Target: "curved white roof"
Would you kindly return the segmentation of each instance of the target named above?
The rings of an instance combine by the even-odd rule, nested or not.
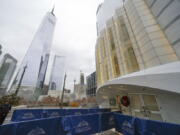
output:
[[[174,62],[172,63],[166,64],[159,66],[151,68],[137,72],[126,75],[109,81],[105,84],[101,86],[98,88],[98,92],[97,95],[99,92],[103,95],[102,90],[103,92],[109,89],[107,88],[114,85],[116,85],[116,88],[128,91],[128,90],[132,91],[132,86],[135,86],[139,88],[148,88],[156,90],[158,92],[166,92],[179,93],[180,95],[180,62]],[[121,85],[124,86],[122,85],[126,86],[126,88],[122,88]],[[133,91],[135,92],[135,88]],[[130,85],[131,87],[131,88],[129,87]]]

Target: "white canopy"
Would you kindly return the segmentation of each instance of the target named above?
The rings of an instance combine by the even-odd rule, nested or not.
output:
[[[144,70],[137,72],[132,73],[124,76],[119,77],[109,81],[105,84],[99,87],[97,91],[97,98],[99,101],[107,98],[108,95],[108,97],[122,92],[129,93],[137,93],[141,92],[152,93],[160,93],[164,92],[173,93],[171,94],[175,93],[180,94],[180,62],[174,62],[172,63],[166,64],[159,66],[154,67]]]

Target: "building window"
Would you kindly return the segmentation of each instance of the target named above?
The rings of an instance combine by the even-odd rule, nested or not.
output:
[[[110,28],[108,28],[109,37],[111,50],[114,51],[115,49],[114,37],[113,36],[112,29]]]
[[[137,71],[138,69],[138,65],[136,57],[134,53],[134,51],[132,47],[128,47],[126,51],[124,53],[126,61],[126,63],[128,71],[129,72]]]
[[[56,83],[54,82],[52,82],[51,86],[51,90],[56,90]]]
[[[113,62],[115,70],[115,72],[116,76],[120,75],[120,71],[117,57],[115,54],[113,57]]]
[[[128,41],[130,39],[129,36],[127,29],[125,25],[126,24],[121,24],[122,30],[123,39],[124,41]]]
[[[105,65],[105,69],[106,79],[109,80],[109,78],[108,67],[106,63]]]

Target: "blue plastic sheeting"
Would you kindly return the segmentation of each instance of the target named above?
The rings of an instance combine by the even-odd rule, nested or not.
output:
[[[47,109],[49,110],[44,109],[43,112],[43,114],[42,118],[47,118],[56,117],[65,116],[66,115],[66,111],[63,109]]]
[[[16,122],[21,121],[25,121],[29,120],[38,119],[43,117],[43,110],[41,109],[22,109],[20,110],[15,110],[13,113],[11,120],[12,121]]]
[[[178,125],[170,123],[166,123],[158,121],[146,120],[138,118],[136,118],[135,127],[136,125],[136,135],[180,135],[180,125]]]
[[[130,116],[123,115],[118,113],[114,113],[116,125],[116,130],[119,132],[123,133],[125,135],[135,135],[135,118]]]
[[[59,133],[63,132],[62,128],[60,124],[60,119],[62,118],[48,118],[50,119],[37,120],[22,122],[18,123],[17,129],[16,131],[16,135],[59,135]]]
[[[14,123],[6,125],[1,125],[0,128],[0,135],[66,135],[60,123],[62,118],[60,117],[58,118],[50,118],[38,120],[27,121]]]
[[[169,123],[162,122],[158,121],[147,120],[134,117],[124,115],[120,114],[114,113],[116,124],[116,130],[122,133],[124,134],[122,135],[180,135],[180,125]]]
[[[98,114],[80,115],[67,116],[61,117],[47,118],[36,120],[32,120],[20,122],[16,122],[11,124],[3,125],[0,126],[0,135],[86,135],[98,133],[112,128],[116,128],[116,130],[120,132],[124,135],[180,135],[180,125],[173,124],[169,123],[160,122],[158,121],[146,120],[129,116],[124,115],[117,113],[96,113]]]
[[[101,123],[100,116],[102,114],[93,114],[91,115],[84,115],[60,117],[50,118],[35,120],[26,121],[13,123],[12,124],[4,125],[0,126],[0,135],[88,135],[92,134],[97,133],[101,130],[100,121]]]
[[[101,130],[100,127],[100,114],[94,114],[90,115],[72,116],[63,117],[61,123],[63,125],[64,133],[65,131],[67,135],[88,135],[97,133]]]
[[[15,122],[22,121],[32,120],[36,119],[45,118],[54,117],[65,116],[65,110],[63,109],[47,109],[49,110],[45,109],[22,109],[20,110],[16,110],[14,111],[12,116],[11,121]]]
[[[100,116],[100,127],[101,131],[105,131],[113,128],[117,125],[115,125],[115,120],[114,113],[102,113]]]
[[[71,115],[82,115],[86,114],[97,113],[110,112],[110,109],[24,109],[20,110],[15,110],[13,113],[13,115],[11,121],[13,122],[24,121],[38,119],[44,118],[55,117]]]
[[[66,109],[66,111],[65,109],[66,115],[79,115],[88,114],[89,113],[89,109]]]
[[[16,128],[17,124],[9,124],[5,125],[0,125],[0,135],[16,135],[13,133],[16,133]]]

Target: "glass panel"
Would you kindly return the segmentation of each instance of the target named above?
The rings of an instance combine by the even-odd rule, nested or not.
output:
[[[129,72],[137,71],[139,67],[138,66],[136,56],[135,56],[133,48],[131,46],[125,50],[124,53],[125,58],[127,66]]]
[[[162,118],[160,114],[152,114],[154,113],[150,114],[150,117],[148,117],[152,120],[158,120],[162,121]]]
[[[143,113],[139,112],[135,112],[135,116],[137,117],[144,118],[144,117]]]
[[[106,74],[105,72],[106,76],[106,79],[109,80],[109,78],[108,67],[106,63],[105,68]]]
[[[142,95],[144,102],[145,107],[147,110],[154,111],[159,111],[159,108],[157,104],[156,99],[154,95]]]
[[[141,101],[139,95],[131,95],[130,98],[131,107],[134,109],[140,109],[141,107]]]
[[[115,54],[113,58],[113,63],[115,68],[115,72],[116,76],[120,75],[120,71],[117,57]]]
[[[112,29],[110,28],[108,28],[108,30],[110,41],[111,50],[113,51],[115,48],[114,37],[113,36]]]

